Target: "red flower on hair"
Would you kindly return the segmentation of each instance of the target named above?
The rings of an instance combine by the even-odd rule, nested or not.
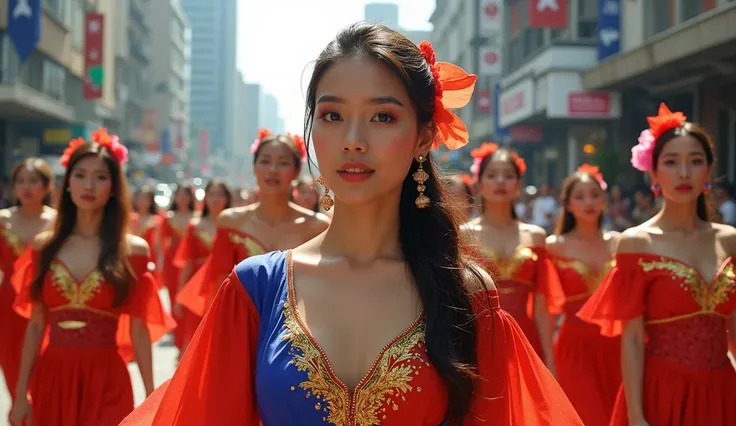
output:
[[[664,133],[669,130],[682,126],[686,121],[687,117],[681,112],[673,112],[663,103],[661,103],[658,111],[658,115],[653,117],[647,117],[651,132],[655,140],[659,138]]]
[[[60,158],[60,164],[65,168],[67,168],[70,158],[74,151],[78,148],[86,143],[85,139],[80,137],[70,141],[67,147]]]
[[[485,142],[479,147],[472,150],[470,155],[474,158],[474,161],[471,170],[476,181],[479,179],[480,165],[484,159],[494,154],[499,149],[499,145],[492,142]],[[510,153],[511,159],[518,171],[521,177],[525,174],[527,167],[524,159],[518,155],[515,151],[509,149],[508,152]]]
[[[444,62],[436,62],[436,55],[432,46],[428,41],[422,41],[419,45],[419,49],[427,62],[432,73],[435,87],[435,107],[434,118],[436,129],[435,139],[432,145],[432,149],[438,149],[441,142],[450,150],[454,150],[467,144],[469,135],[467,128],[461,119],[449,109],[463,108],[471,99],[477,77],[476,75],[468,74],[461,68],[453,64]]]
[[[258,135],[256,139],[251,146],[250,152],[254,154],[257,151],[260,144],[265,138],[271,134],[270,130],[266,128],[262,128],[258,130]]]
[[[588,163],[585,163],[578,167],[577,172],[591,175],[598,183],[604,191],[607,189],[607,184],[604,179],[599,167],[598,166],[594,166]]]
[[[294,141],[299,151],[300,159],[302,163],[305,163],[307,159],[307,149],[305,140],[302,136],[294,134],[288,134]]]
[[[126,147],[119,142],[118,136],[109,134],[105,128],[101,128],[92,132],[92,143],[96,143],[110,152],[119,164],[125,164],[128,159],[128,151]],[[75,139],[71,140],[60,159],[60,164],[65,168],[67,168],[71,157],[75,151],[78,148],[86,143],[84,138],[79,137]]]

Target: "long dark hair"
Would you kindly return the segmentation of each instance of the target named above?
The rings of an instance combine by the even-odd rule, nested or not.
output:
[[[598,185],[602,192],[605,192],[596,178],[591,173],[583,171],[578,171],[568,176],[563,183],[561,193],[561,213],[558,217],[555,227],[555,235],[562,235],[570,232],[576,228],[576,220],[574,216],[568,209],[568,204],[573,190],[576,184],[584,180],[588,179],[594,182]],[[597,219],[598,229],[602,228],[604,215],[602,211]]]
[[[479,166],[477,176],[478,180],[481,179],[487,167],[492,159],[497,159],[501,161],[506,161],[511,164],[519,181],[521,182],[522,173],[517,164],[513,160],[515,155],[514,151],[508,148],[500,148],[483,158]],[[514,203],[511,203],[510,209],[512,219],[519,219],[515,209]],[[485,199],[481,197],[481,212],[485,212]]]
[[[655,142],[653,153],[653,170],[657,171],[658,159],[666,143],[679,136],[689,136],[695,139],[703,148],[708,166],[712,166],[715,160],[712,142],[705,130],[696,124],[685,122],[682,126],[663,132]],[[699,218],[704,221],[712,221],[712,204],[708,194],[702,193],[697,197],[696,208],[696,213]]]
[[[207,202],[207,194],[209,193],[210,189],[216,186],[220,186],[225,193],[226,197],[226,203],[224,208],[227,209],[232,207],[232,203],[233,197],[231,189],[225,181],[217,178],[214,178],[208,182],[208,183],[205,187],[205,194],[204,198],[203,209],[201,213],[201,217],[205,218],[210,216],[210,211]]]
[[[415,204],[417,183],[411,177],[420,164],[414,159],[403,182],[399,208],[399,239],[405,260],[423,304],[426,329],[425,341],[428,357],[444,382],[449,400],[449,413],[452,421],[459,422],[469,413],[477,374],[476,323],[471,304],[471,289],[486,284],[478,271],[469,266],[474,262],[461,253],[459,223],[462,213],[448,205],[449,197],[444,182],[430,153],[423,167],[429,176],[424,193],[433,201],[428,208],[418,209]],[[315,114],[317,86],[329,68],[344,58],[361,57],[373,58],[388,67],[403,84],[416,110],[417,125],[421,135],[431,138],[434,134],[435,87],[431,71],[418,47],[401,34],[381,25],[358,23],[343,29],[318,56],[307,92],[305,120],[305,141],[310,140]]]
[[[62,181],[59,203],[53,234],[39,255],[38,272],[31,285],[31,293],[34,300],[41,300],[44,278],[56,256],[66,240],[72,233],[75,227],[77,218],[77,209],[68,190],[70,178],[77,164],[81,159],[93,156],[101,158],[108,167],[112,183],[111,196],[104,208],[99,229],[99,239],[101,246],[97,264],[97,268],[113,288],[115,296],[113,306],[120,306],[128,297],[130,290],[130,283],[133,273],[127,258],[128,252],[126,234],[127,224],[130,213],[129,199],[125,180],[120,166],[109,150],[96,143],[86,143],[76,149],[70,157],[67,169]]]
[[[293,156],[294,162],[294,166],[297,171],[301,170],[301,153],[296,142],[292,136],[283,134],[270,134],[265,136],[258,146],[256,150],[253,154],[253,164],[257,164],[256,163],[264,146],[273,143],[282,143],[287,147]]]
[[[136,199],[141,195],[145,196],[149,199],[150,203],[148,208],[147,213],[151,215],[158,215],[157,206],[155,200],[155,196],[154,192],[152,188],[146,185],[140,187],[134,196],[134,199]],[[134,210],[137,214],[138,212],[137,200],[134,204]]]
[[[195,202],[194,187],[190,184],[178,184],[173,192],[171,204],[168,211],[176,212],[179,210],[178,206],[175,200],[177,192],[181,190],[187,191],[189,198],[189,202],[187,205],[187,212],[194,212],[195,208]]]
[[[47,189],[47,192],[43,199],[43,204],[49,206],[51,203],[53,189],[54,177],[53,171],[47,162],[40,158],[30,157],[14,165],[11,172],[11,186],[14,188],[21,170],[26,169],[37,174]],[[16,206],[21,206],[21,200],[13,193]]]

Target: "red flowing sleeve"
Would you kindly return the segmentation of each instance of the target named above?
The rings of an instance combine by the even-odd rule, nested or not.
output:
[[[470,413],[464,422],[465,426],[563,426],[584,425],[575,410],[553,376],[531,347],[515,320],[500,308],[496,289],[475,294],[473,301],[478,333],[477,347],[479,383],[476,389]]]
[[[546,248],[540,247],[531,247],[537,257],[534,286],[535,286],[535,293],[545,295],[548,312],[552,315],[557,315],[562,312],[565,304],[566,298],[559,276],[555,267]]]
[[[624,322],[634,319],[643,315],[645,311],[646,275],[638,263],[640,255],[632,253],[618,253],[615,259],[615,265],[609,272],[601,284],[578,312],[577,316],[583,320],[600,326],[602,335],[613,337],[621,334]]]
[[[176,300],[188,309],[199,316],[204,316],[209,301],[213,298],[219,283],[231,272],[233,268],[241,259],[236,259],[237,252],[230,239],[230,230],[225,228],[218,228],[211,252],[206,261],[190,279],[179,293]]]
[[[22,255],[17,258],[13,266],[14,273],[11,279],[11,283],[15,291],[16,297],[13,308],[19,315],[26,318],[30,318],[31,314],[33,301],[31,297],[31,285],[36,273],[35,265],[37,264],[37,259],[39,252],[35,250],[29,245]]]
[[[129,362],[135,359],[132,343],[130,337],[131,318],[136,318],[145,322],[150,335],[151,343],[158,341],[171,330],[176,327],[176,321],[165,311],[157,290],[159,286],[153,273],[155,267],[150,256],[146,255],[130,255],[129,260],[135,276],[128,298],[119,310],[121,315],[118,322],[117,341],[120,352],[124,359]]]
[[[193,259],[196,254],[197,241],[196,230],[193,224],[189,223],[187,227],[185,235],[182,238],[173,260],[173,264],[178,268],[182,268]]]
[[[256,402],[254,376],[255,372],[258,331],[260,322],[256,307],[236,275],[232,273],[224,282],[211,307],[193,337],[172,378],[162,385],[122,422],[119,426],[179,426],[202,425],[234,426],[239,425],[255,426],[260,424]]]

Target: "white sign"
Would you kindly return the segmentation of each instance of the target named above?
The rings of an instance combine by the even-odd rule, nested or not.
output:
[[[498,76],[502,74],[501,61],[501,51],[500,47],[493,47],[487,46],[479,49],[480,58],[479,59],[479,76]]]
[[[515,124],[533,115],[534,111],[534,94],[535,86],[532,79],[528,78],[507,89],[503,90],[499,98],[498,112],[499,116],[499,126],[506,127]]]
[[[501,31],[503,22],[503,0],[481,0],[479,3],[479,9],[478,14],[480,21],[480,32],[485,34],[499,32]]]

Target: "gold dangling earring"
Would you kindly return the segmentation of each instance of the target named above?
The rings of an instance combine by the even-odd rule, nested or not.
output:
[[[324,189],[324,195],[319,198],[319,204],[326,210],[324,211],[329,211],[334,205],[334,200],[329,194],[329,189],[326,185],[324,180],[321,175],[317,181]]]
[[[419,194],[415,201],[416,208],[422,209],[429,206],[431,201],[424,193],[427,187],[423,184],[429,179],[429,176],[423,168],[423,164],[427,159],[422,155],[420,155],[417,160],[419,164],[418,169],[414,172],[412,176],[415,181],[418,185],[417,190]]]

